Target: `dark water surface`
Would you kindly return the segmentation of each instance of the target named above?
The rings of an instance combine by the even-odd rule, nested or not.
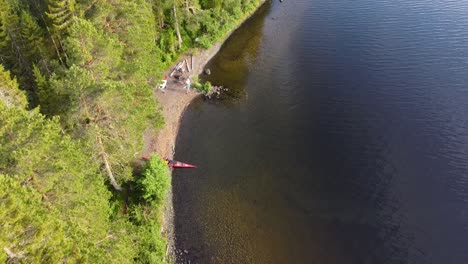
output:
[[[213,73],[209,80],[232,88],[230,95],[238,99],[219,102],[194,101],[185,115],[176,148],[176,159],[199,165],[197,170],[176,171],[173,181],[177,248],[190,252],[178,258],[181,263],[307,263],[468,263],[468,1],[404,0],[313,0],[285,0],[282,4],[276,1],[267,3],[257,14],[235,33],[209,65]]]

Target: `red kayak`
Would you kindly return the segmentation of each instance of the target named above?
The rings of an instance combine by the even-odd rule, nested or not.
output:
[[[197,168],[197,166],[190,164],[185,163],[173,160],[172,160],[165,158],[164,160],[167,162],[169,167],[178,168]],[[143,157],[140,159],[147,161],[150,159],[147,157]]]
[[[168,165],[169,167],[178,168],[198,168],[194,165],[185,163],[177,161],[166,159],[167,163],[168,161]]]

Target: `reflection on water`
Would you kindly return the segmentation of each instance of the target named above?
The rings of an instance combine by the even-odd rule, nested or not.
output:
[[[468,216],[468,95],[466,70],[468,66],[468,15],[468,1],[368,1],[315,1],[300,0],[268,3],[232,37],[209,65],[213,73],[207,80],[232,88],[229,96],[238,100],[213,103],[196,100],[185,115],[177,143],[176,158],[200,166],[195,170],[176,171],[173,179],[176,234],[176,247],[188,251],[177,258],[180,263],[193,263],[468,263]]]

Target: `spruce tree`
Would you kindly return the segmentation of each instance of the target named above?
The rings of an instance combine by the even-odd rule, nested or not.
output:
[[[34,18],[30,14],[25,11],[23,11],[21,15],[21,34],[24,41],[27,47],[27,54],[30,59],[30,62],[35,63],[45,55],[44,40],[44,31],[39,26]]]
[[[32,106],[36,105],[35,89],[32,72],[31,63],[31,57],[29,56],[27,40],[23,39],[19,14],[21,6],[19,4],[16,0],[6,1],[8,0],[0,0],[0,62],[17,78],[22,89],[28,92],[28,98]]]
[[[3,63],[9,62],[10,59],[12,59],[12,55],[10,49],[11,43],[11,38],[8,31],[9,21],[11,17],[11,9],[9,4],[4,0],[0,0],[0,62]]]
[[[0,0],[0,55],[1,63],[5,65],[8,69],[12,69],[16,75],[21,74],[21,67],[23,67],[27,64],[22,53],[23,50],[21,41],[20,40],[20,31],[19,18],[17,14],[17,11],[13,5],[9,2],[5,0]]]
[[[10,42],[10,38],[7,31],[7,27],[6,22],[3,16],[3,12],[0,12],[0,63],[5,63],[9,62],[12,56],[11,55],[9,50]]]
[[[72,22],[74,18],[75,4],[75,0],[48,0],[48,11],[46,14],[49,19],[53,29],[54,33],[59,35],[65,31]]]

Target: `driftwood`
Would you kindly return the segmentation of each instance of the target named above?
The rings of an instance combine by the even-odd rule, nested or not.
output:
[[[175,68],[171,73],[170,76],[171,77],[172,77],[176,70]]]
[[[187,72],[191,72],[193,69],[193,55],[191,55],[191,66],[188,59],[185,59],[177,63],[173,70],[171,72],[169,76],[172,78],[176,72],[179,72],[184,73],[185,71],[185,66],[187,70]]]
[[[174,73],[180,69],[181,67],[182,62],[178,62],[174,69],[173,70],[170,75],[170,77],[172,77]]]
[[[187,71],[190,72],[191,71],[190,66],[187,59],[185,59],[186,67],[187,67]]]
[[[184,61],[180,62],[176,65],[175,69],[178,70],[180,70],[182,67],[184,62],[182,62]]]

